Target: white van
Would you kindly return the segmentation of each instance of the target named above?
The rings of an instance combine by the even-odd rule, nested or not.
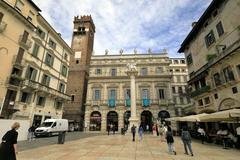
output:
[[[44,135],[49,136],[50,136],[54,134],[58,134],[59,132],[68,131],[68,120],[66,119],[48,119],[44,121],[40,126],[41,127],[36,128],[35,133],[36,138],[38,136]]]

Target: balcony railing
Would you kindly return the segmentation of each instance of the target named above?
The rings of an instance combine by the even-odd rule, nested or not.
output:
[[[130,99],[126,99],[125,101],[125,105],[126,107],[130,107],[131,105],[131,100]]]
[[[142,99],[142,106],[145,107],[149,107],[150,105],[150,99]]]
[[[9,84],[17,86],[20,86],[20,84],[23,79],[20,75],[14,74],[12,74],[9,80]]]
[[[6,29],[7,25],[7,23],[2,21],[1,23],[0,21],[0,33],[1,33]]]
[[[158,102],[159,105],[168,105],[169,104],[169,100],[167,99],[159,99]]]
[[[210,86],[205,86],[195,91],[191,92],[191,97],[195,97],[204,93],[210,90]]]
[[[115,107],[116,106],[116,102],[115,99],[109,99],[108,102],[108,106],[111,107]]]
[[[12,60],[12,64],[15,66],[19,66],[16,68],[19,68],[20,66],[20,68],[24,67],[25,62],[24,61],[23,59],[19,59],[18,60],[17,55],[14,55]]]
[[[24,36],[22,35],[19,36],[19,41],[18,41],[20,45],[24,47],[24,48],[28,50],[29,49],[30,49],[32,45],[32,41],[28,39],[25,40]]]
[[[49,87],[37,82],[30,80],[25,80],[24,82],[23,80],[22,87],[22,88],[28,90],[32,90],[42,92],[48,94],[50,94],[55,97],[58,98],[66,100],[71,100],[71,97],[59,91]]]

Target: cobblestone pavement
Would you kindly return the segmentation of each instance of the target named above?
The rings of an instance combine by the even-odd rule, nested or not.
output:
[[[23,151],[18,154],[18,160],[239,160],[240,154],[240,150],[232,149],[224,149],[220,146],[206,144],[202,144],[198,141],[192,143],[193,147],[194,156],[192,157],[184,154],[184,149],[179,137],[175,137],[175,144],[177,155],[169,155],[167,151],[167,146],[166,142],[161,142],[160,138],[156,136],[150,135],[145,135],[143,141],[138,141],[132,142],[130,134],[126,136],[118,135],[104,135],[100,136],[96,136],[67,142],[63,145],[56,144]]]
[[[57,144],[58,140],[58,136],[53,136],[51,137],[45,137],[37,138],[33,141],[30,142],[26,141],[22,141],[18,142],[18,150],[21,151],[29,149],[39,148],[40,147],[50,145]],[[67,132],[66,135],[66,139],[65,137],[66,142],[71,141],[78,140],[84,138],[101,135],[106,135],[102,133],[93,133],[75,132]]]

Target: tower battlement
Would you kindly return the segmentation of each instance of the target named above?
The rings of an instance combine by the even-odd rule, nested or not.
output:
[[[90,23],[92,27],[94,32],[95,32],[95,26],[93,22],[93,20],[91,16],[92,15],[85,15],[81,16],[77,15],[79,16],[74,16],[74,23],[73,21],[74,24],[83,23],[81,24],[86,23]]]

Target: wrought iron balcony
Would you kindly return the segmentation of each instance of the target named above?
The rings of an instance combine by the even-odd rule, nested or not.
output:
[[[27,50],[31,48],[32,44],[32,41],[28,39],[24,39],[26,38],[22,35],[19,36],[19,42],[18,40],[19,44],[20,45],[26,49],[27,49]]]
[[[159,105],[168,105],[169,104],[169,100],[167,99],[159,99],[158,102]]]
[[[195,91],[191,92],[191,97],[195,97],[204,93],[210,90],[210,86],[205,86]]]
[[[69,100],[71,100],[71,97],[70,96],[63,93],[55,89],[49,87],[37,82],[30,80],[27,80],[23,81],[22,85],[22,89],[24,90],[33,91],[37,91],[42,93],[46,95],[50,95],[58,99]]]
[[[0,33],[1,33],[6,29],[7,25],[7,23],[2,21],[1,23],[0,21]]]

